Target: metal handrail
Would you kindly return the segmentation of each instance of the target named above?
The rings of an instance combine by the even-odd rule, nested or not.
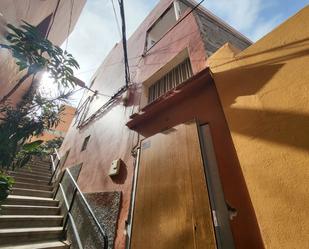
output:
[[[57,175],[59,169],[60,163],[60,157],[58,153],[57,149],[54,149],[55,153],[54,151],[55,158],[54,160],[53,155],[50,155],[51,159],[52,171],[52,175],[49,182],[51,184],[53,182],[55,175]],[[57,161],[56,165],[55,166],[55,161]]]
[[[68,174],[75,188],[74,193],[72,198],[69,213],[71,210],[73,205],[74,199],[77,193],[78,192],[83,202],[91,216],[95,223],[97,227],[103,238],[104,245],[104,249],[107,249],[108,247],[108,239],[107,235],[97,219],[94,213],[86,199],[80,189],[71,173],[69,169],[67,167],[66,171]]]
[[[53,173],[55,170],[55,164],[54,160],[53,155],[50,155],[51,161],[51,169]]]
[[[77,193],[80,193],[79,194],[91,217],[94,221],[99,231],[103,238],[104,248],[105,249],[109,248],[108,247],[108,238],[106,233],[100,224],[95,215],[89,204],[78,186],[78,185],[68,168],[66,168],[64,172],[61,175],[61,177],[58,182],[56,191],[54,193],[54,200],[60,188],[62,194],[67,212],[64,223],[63,228],[64,233],[66,229],[69,221],[70,220],[74,234],[76,240],[78,245],[79,249],[83,249],[83,248],[78,231],[76,227],[74,219],[72,215],[72,210]],[[74,189],[72,198],[69,205],[68,201],[67,196],[61,183],[65,174],[66,172],[74,186]],[[56,173],[59,169],[59,162],[56,168],[55,166],[55,169],[52,177],[57,174]],[[60,162],[60,160],[57,161]]]
[[[58,152],[56,148],[54,148],[54,153],[59,161],[60,161],[60,157]]]

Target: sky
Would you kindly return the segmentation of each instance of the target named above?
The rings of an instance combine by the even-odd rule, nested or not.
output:
[[[76,25],[67,42],[67,49],[76,58],[80,65],[80,69],[75,72],[76,76],[88,84],[92,76],[95,72],[114,45],[121,40],[113,10],[112,0],[87,0],[86,4]],[[308,4],[309,0],[205,0],[203,6],[219,17],[253,41],[256,41]],[[129,37],[159,1],[160,0],[124,0],[127,30],[127,37]],[[76,106],[81,95],[81,91],[73,97],[71,104]],[[114,4],[117,15],[119,12],[118,1],[114,0]],[[119,14],[118,21],[120,22]]]

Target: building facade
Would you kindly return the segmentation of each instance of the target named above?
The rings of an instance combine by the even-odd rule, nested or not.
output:
[[[48,130],[45,130],[42,135],[35,137],[32,138],[31,141],[40,140],[46,141],[55,139],[56,138],[64,138],[71,124],[75,114],[76,110],[77,109],[73,107],[68,105],[63,105],[63,110],[60,116],[60,121],[58,125]]]
[[[4,0],[0,2],[0,43],[6,43],[5,39],[7,34],[6,24],[11,24],[18,26],[24,21],[38,27],[42,34],[48,38],[53,44],[60,46],[65,40],[74,28],[78,18],[85,4],[86,0],[76,0],[73,5],[71,1],[59,0],[38,1],[34,0],[12,0]],[[1,59],[0,64],[0,85],[1,89],[0,94],[0,100],[13,88],[15,83],[24,75],[23,71],[20,72],[18,67],[16,66],[15,61],[6,49],[0,49],[0,55]],[[16,105],[27,91],[31,84],[32,80],[28,79],[13,93],[9,100],[12,105]]]
[[[116,44],[93,77],[90,87],[98,93],[85,92],[77,109],[77,113],[61,147],[62,165],[73,170],[75,166],[79,166],[78,184],[88,197],[96,200],[97,207],[103,207],[103,216],[107,217],[103,225],[108,232],[110,248],[280,248],[303,247],[303,243],[287,236],[288,232],[301,226],[297,236],[304,236],[308,221],[305,217],[296,224],[288,221],[288,212],[305,214],[298,205],[292,212],[286,205],[292,205],[298,197],[293,196],[294,202],[278,190],[283,186],[299,191],[305,183],[305,152],[309,150],[305,134],[308,111],[308,100],[304,95],[308,76],[303,72],[297,83],[288,80],[285,84],[299,84],[295,90],[300,98],[294,103],[292,95],[284,97],[288,90],[281,87],[282,82],[295,63],[302,68],[308,64],[307,47],[300,45],[308,40],[309,34],[302,31],[309,20],[307,8],[254,45],[245,37],[202,7],[195,8],[196,2],[161,0],[128,40],[128,47],[130,71],[130,83],[126,91],[119,91],[125,84],[122,44]],[[297,134],[286,135],[285,130],[291,121],[288,108],[304,112],[297,116]],[[298,168],[292,171],[288,157],[283,155],[284,151],[291,154],[298,164]],[[288,65],[274,81],[273,75],[283,62]],[[275,105],[286,110],[275,114]],[[278,208],[285,213],[283,217],[276,213]],[[268,90],[278,97],[267,97]],[[292,34],[282,39],[283,32]],[[299,178],[300,186],[292,183]],[[276,124],[280,124],[277,130],[271,127]],[[279,175],[279,164],[284,170]],[[292,151],[288,143],[294,143]],[[292,44],[286,50],[286,43]],[[267,110],[271,102],[274,106]],[[293,142],[288,142],[289,138],[294,138]],[[288,174],[294,178],[287,180]],[[275,195],[276,202],[271,203]],[[286,104],[278,106],[286,100]]]

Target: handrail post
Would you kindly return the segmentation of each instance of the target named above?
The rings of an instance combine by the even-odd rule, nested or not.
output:
[[[55,148],[54,147],[55,154],[58,160],[60,160],[60,157],[57,149]]]
[[[68,221],[68,216],[69,218],[68,214],[70,214],[73,207],[74,201],[77,193],[77,189],[78,188],[74,187],[74,190],[72,198],[70,204],[69,208],[67,212],[68,213],[65,219],[65,221],[63,227],[63,231],[65,231]]]
[[[66,240],[66,231],[65,231],[68,224],[69,218],[71,223],[71,224],[76,241],[79,249],[83,249],[83,246],[79,236],[73,216],[71,215],[71,211],[69,212],[68,210],[72,210],[73,205],[74,201],[73,196],[72,198],[70,206],[68,203],[67,197],[63,188],[61,182],[59,182],[59,188],[61,189],[61,193],[62,193],[65,206],[67,212],[65,220],[65,224],[63,226],[63,239]],[[75,189],[76,191],[76,188]]]
[[[108,238],[105,232],[100,224],[91,208],[76,182],[69,169],[67,167],[62,173],[60,179],[56,181],[57,183],[57,187],[53,194],[53,199],[55,199],[57,194],[59,190],[59,188],[61,188],[62,194],[65,202],[66,210],[67,210],[66,215],[63,226],[63,231],[65,235],[65,231],[66,232],[69,220],[70,219],[75,238],[77,239],[77,244],[78,242],[79,249],[83,249],[83,247],[76,227],[74,219],[71,213],[76,198],[77,192],[78,192],[84,205],[85,205],[87,210],[90,214],[91,217],[94,221],[100,233],[103,237],[103,241],[104,245],[103,249],[108,249]],[[68,204],[66,194],[63,188],[61,183],[63,179],[66,171],[68,175],[70,180],[74,187],[74,190],[72,198],[70,202],[70,205]],[[54,169],[52,177],[51,178],[51,182],[54,177],[56,173],[59,170],[60,160],[58,160],[57,165]],[[60,158],[57,154],[57,150],[55,148],[55,151],[56,157]],[[52,163],[54,167],[54,160],[52,156]]]
[[[61,183],[65,173],[65,170],[62,174],[60,179],[57,185],[57,187],[55,191],[54,192],[53,199],[55,199],[57,194],[60,187],[60,183]]]
[[[80,195],[80,196],[86,207],[91,216],[95,223],[98,228],[99,231],[103,237],[104,245],[104,249],[107,249],[108,247],[108,238],[105,232],[100,224],[91,208],[86,199],[81,191],[78,186],[69,169],[67,168],[66,167],[66,172],[67,172],[71,180],[75,186]]]
[[[55,175],[57,175],[60,164],[60,157],[56,148],[54,148],[54,150],[55,160],[52,156],[51,154],[52,166],[52,175],[49,182],[50,185],[53,181]],[[55,161],[57,161],[56,165],[55,166]]]
[[[60,164],[60,160],[57,160],[57,163],[55,167],[55,170],[54,170],[50,179],[49,184],[51,184],[53,180],[55,175],[57,175],[59,166]]]
[[[55,171],[54,160],[53,156],[51,154],[50,156],[51,160],[51,164],[52,172],[54,172]]]

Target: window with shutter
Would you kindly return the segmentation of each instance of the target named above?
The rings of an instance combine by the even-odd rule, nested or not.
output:
[[[148,94],[148,103],[152,102],[168,91],[174,88],[178,85],[190,78],[193,74],[191,64],[189,58],[187,58],[171,70],[161,78],[149,87]]]

